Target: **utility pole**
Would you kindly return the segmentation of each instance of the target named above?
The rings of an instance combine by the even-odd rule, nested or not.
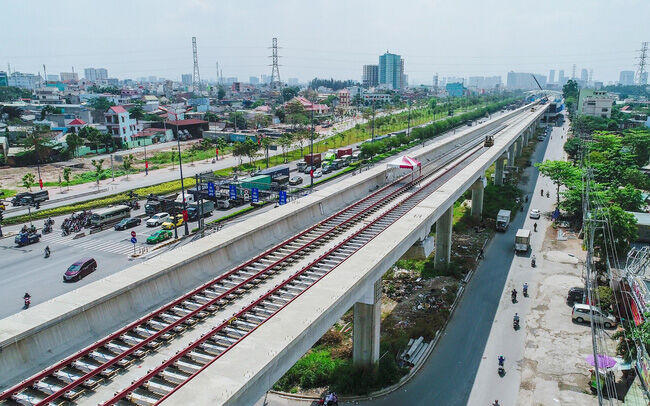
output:
[[[200,80],[199,68],[198,63],[197,46],[196,41],[196,37],[192,37],[193,57],[193,65],[194,63],[193,72],[193,93],[201,92],[200,85],[201,85]]]
[[[314,111],[313,106],[312,104],[311,117],[311,123],[310,144],[311,169],[310,174],[310,192],[313,192],[313,181],[314,165],[313,150],[314,128]]]
[[[372,142],[374,142],[375,132],[375,102],[373,99],[372,106],[372,133],[371,138]]]
[[[179,167],[181,180],[182,202],[182,211],[184,222],[184,228],[186,237],[189,233],[188,222],[186,219],[187,214],[187,210],[185,198],[184,186],[184,182],[182,168],[181,148],[180,145],[180,137],[177,135],[178,154],[179,158]],[[178,128],[177,133],[178,135]]]

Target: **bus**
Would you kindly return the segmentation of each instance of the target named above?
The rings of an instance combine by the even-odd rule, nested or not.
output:
[[[102,226],[107,224],[111,224],[117,222],[122,219],[130,217],[130,213],[131,207],[124,205],[119,205],[99,210],[95,212],[91,215],[91,226]]]

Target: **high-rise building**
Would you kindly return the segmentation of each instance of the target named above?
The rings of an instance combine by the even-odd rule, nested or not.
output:
[[[363,68],[362,85],[365,87],[376,87],[379,83],[379,65],[364,65]]]
[[[548,83],[550,84],[555,82],[555,71],[556,70],[552,69],[549,72]]]
[[[635,73],[634,71],[621,71],[620,74],[619,80],[619,84],[624,85],[634,85]]]
[[[96,70],[96,74],[97,80],[107,80],[108,78],[107,69],[103,68],[97,68]]]
[[[249,79],[249,83],[252,85],[258,85],[260,81],[259,82],[259,78],[255,76],[251,76]]]
[[[383,85],[390,89],[398,90],[403,88],[404,65],[400,55],[392,54],[387,52],[379,57],[379,85]]]
[[[78,81],[78,73],[76,72],[61,72],[60,75],[62,81]]]
[[[298,78],[288,78],[287,80],[287,84],[290,86],[296,86],[300,83],[299,82]]]
[[[558,80],[558,84],[562,86],[563,85],[566,83],[566,78],[564,74],[564,70],[559,70]]]
[[[41,75],[36,75],[27,73],[23,73],[14,71],[8,78],[8,85],[32,90],[39,86],[42,81]]]
[[[468,84],[469,88],[489,90],[494,88],[501,84],[501,77],[499,76],[488,77],[478,76],[469,77]],[[454,82],[459,82],[458,80]],[[454,83],[453,82],[448,83]]]
[[[536,79],[540,86],[543,87],[546,85],[546,76],[538,74],[515,72],[508,72],[507,81],[507,87],[510,89],[535,90],[539,88],[535,80]],[[532,78],[534,74],[535,78]]]
[[[589,79],[589,75],[588,70],[583,68],[582,70],[581,68],[581,76],[580,78],[582,82],[587,83]]]
[[[187,86],[188,86],[192,85],[193,75],[191,74],[182,74],[181,77],[181,81],[182,85]]]
[[[50,82],[58,82],[59,80],[59,75],[55,74],[47,74],[47,81]]]
[[[96,81],[106,81],[108,78],[107,69],[103,68],[85,68],[84,71],[84,76],[86,80],[95,82]]]
[[[264,84],[269,84],[271,81],[271,76],[269,75],[262,74],[261,77],[261,83]]]
[[[0,87],[4,87],[8,86],[8,76],[6,72],[2,71],[0,71]]]

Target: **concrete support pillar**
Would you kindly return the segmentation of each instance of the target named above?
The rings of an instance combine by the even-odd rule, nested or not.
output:
[[[379,279],[363,297],[353,307],[354,318],[353,325],[353,365],[370,365],[378,361],[380,348],[381,297],[382,293],[381,279]]]
[[[448,209],[447,209],[437,221],[436,224],[436,233],[435,237],[436,247],[434,268],[446,267],[450,263],[451,252],[453,216],[453,205]]]
[[[515,144],[513,143],[508,149],[508,166],[514,166],[515,162]]]
[[[471,216],[476,219],[480,219],[482,215],[483,206],[484,186],[484,178],[479,178],[472,186]]]
[[[515,145],[515,155],[516,157],[520,157],[522,154],[522,138],[520,137],[516,140]]]
[[[496,160],[495,171],[495,185],[501,186],[503,185],[504,165],[504,158],[505,157],[501,156]]]

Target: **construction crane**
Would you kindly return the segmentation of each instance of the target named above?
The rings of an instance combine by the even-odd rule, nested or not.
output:
[[[547,99],[545,92],[536,78],[534,74],[531,74],[531,75],[539,88],[541,92],[542,96],[541,101],[542,103],[546,103],[548,101],[548,97]]]

